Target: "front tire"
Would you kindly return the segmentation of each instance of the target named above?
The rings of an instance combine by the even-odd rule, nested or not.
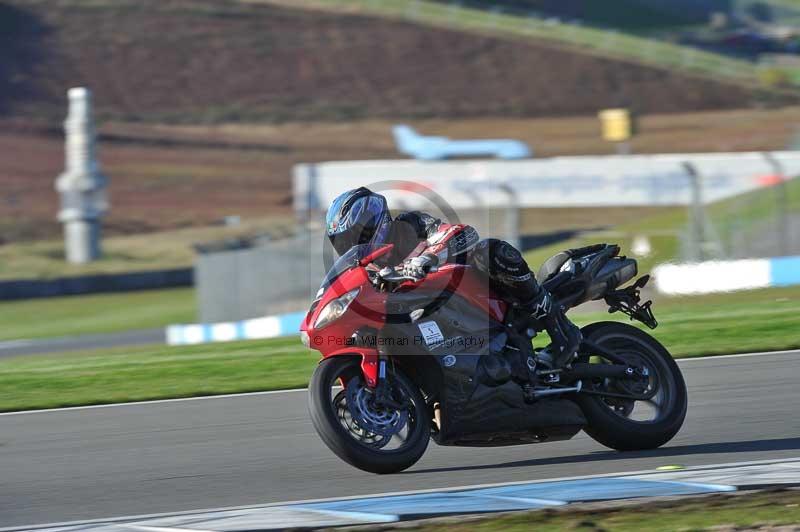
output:
[[[374,410],[370,415],[370,422],[386,423],[380,427],[386,429],[382,434],[376,428],[374,433],[362,426],[368,424],[362,421],[359,425],[359,415],[353,415],[354,408],[370,408],[368,395],[370,391],[363,383],[359,359],[355,357],[335,356],[322,361],[315,370],[309,384],[309,411],[313,425],[323,442],[340,458],[354,467],[371,473],[382,474],[396,473],[414,465],[425,452],[430,436],[430,415],[424,400],[417,386],[398,369],[387,368],[387,384],[391,385],[393,397],[407,406],[403,411],[393,411],[385,409]],[[348,383],[347,388],[336,391],[340,378]],[[395,438],[401,441],[392,443]]]
[[[646,366],[651,374],[651,379],[657,379],[658,391],[652,399],[642,403],[653,403],[654,417],[644,421],[635,419],[634,413],[640,401],[621,400],[593,395],[578,395],[576,399],[588,421],[585,432],[601,444],[620,451],[643,450],[656,448],[668,442],[680,430],[686,415],[688,399],[686,386],[679,368],[670,354],[654,337],[631,325],[615,322],[600,322],[584,327],[583,333],[586,340],[620,356],[633,365]],[[581,353],[581,362],[591,361],[588,355]]]

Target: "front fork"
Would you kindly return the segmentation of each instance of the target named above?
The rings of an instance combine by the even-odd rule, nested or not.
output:
[[[387,372],[388,356],[374,352],[362,352],[361,370],[366,383],[369,388],[380,388],[386,378]]]
[[[361,366],[362,373],[368,388],[374,389],[375,394],[375,398],[378,404],[384,404],[388,406],[397,406],[391,396],[391,389],[386,385],[386,381],[389,359],[385,354],[373,352],[363,351],[360,353],[362,357]]]
[[[403,404],[397,402],[392,395],[391,385],[387,380],[387,368],[389,361],[385,355],[379,355],[378,362],[378,379],[377,384],[375,387],[375,400],[377,405],[399,410],[403,408]]]
[[[374,353],[362,353],[361,370],[367,385],[370,388],[375,388],[378,384],[380,379],[384,379],[386,370],[386,360],[381,358],[377,353],[373,352]]]

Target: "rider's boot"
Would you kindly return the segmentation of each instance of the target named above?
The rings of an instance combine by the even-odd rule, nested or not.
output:
[[[563,308],[553,299],[549,292],[540,286],[521,253],[513,246],[503,241],[495,239],[487,239],[478,243],[471,257],[477,269],[488,276],[491,288],[496,290],[508,300],[521,305],[522,309],[530,314],[534,320],[533,326],[538,330],[547,330],[552,340],[550,351],[552,369],[558,369],[571,361],[582,339],[580,330],[565,317]]]
[[[538,358],[539,362],[551,369],[559,369],[569,364],[574,358],[583,338],[580,329],[566,317],[563,307],[555,301],[547,290],[540,288],[538,294],[523,306],[530,313],[538,330],[546,330],[552,342],[547,348],[539,353]]]

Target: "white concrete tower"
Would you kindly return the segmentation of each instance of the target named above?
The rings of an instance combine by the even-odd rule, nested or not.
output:
[[[91,92],[85,88],[73,88],[68,91],[69,105],[68,115],[64,124],[66,136],[65,157],[66,170],[56,179],[56,189],[61,195],[61,207],[58,218],[64,225],[65,253],[67,261],[73,263],[85,263],[98,259],[101,254],[101,218],[108,209],[106,194],[107,179],[101,172],[95,156],[95,134],[92,111]]]

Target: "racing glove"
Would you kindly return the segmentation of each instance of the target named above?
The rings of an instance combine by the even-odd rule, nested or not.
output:
[[[438,265],[439,260],[437,256],[432,254],[425,254],[406,260],[403,264],[402,275],[413,278],[418,281],[424,278],[429,273],[431,269]]]

